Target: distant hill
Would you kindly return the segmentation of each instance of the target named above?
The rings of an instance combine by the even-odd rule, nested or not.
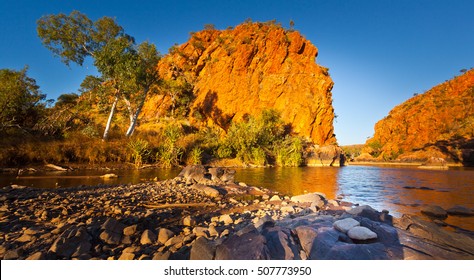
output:
[[[472,165],[474,161],[474,70],[471,69],[463,74],[436,86],[424,93],[415,96],[392,109],[389,114],[375,125],[375,135],[366,142],[361,159],[370,159],[367,154],[379,160],[418,161],[425,161],[433,157],[442,158],[450,162]]]

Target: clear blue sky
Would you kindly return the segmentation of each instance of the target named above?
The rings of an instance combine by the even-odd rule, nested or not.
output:
[[[36,33],[36,22],[42,15],[64,13],[79,10],[95,20],[103,16],[115,17],[118,23],[139,42],[146,40],[156,44],[164,55],[173,44],[186,42],[191,31],[200,31],[205,24],[212,23],[219,29],[237,25],[249,18],[255,21],[275,20],[287,28],[291,19],[295,22],[295,28],[319,48],[318,64],[328,67],[335,84],[333,91],[334,107],[338,117],[334,125],[339,144],[364,143],[367,137],[372,135],[374,124],[388,114],[391,108],[407,99],[459,74],[460,69],[474,67],[474,1],[470,0],[319,0],[297,1],[257,0],[180,1],[64,0],[0,0],[0,68],[20,69],[29,64],[29,76],[35,78],[43,93],[53,100],[63,93],[76,92],[85,75],[96,73],[93,65],[67,68],[42,45]]]

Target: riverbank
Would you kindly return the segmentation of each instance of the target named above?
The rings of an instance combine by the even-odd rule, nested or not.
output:
[[[234,182],[234,171],[223,168],[213,168],[209,169],[199,166],[184,169],[178,177],[169,180],[131,185],[109,186],[96,186],[45,190],[12,186],[1,188],[1,198],[3,205],[0,211],[0,258],[5,259],[275,259],[474,259],[474,248],[473,233],[459,229],[447,230],[439,224],[426,221],[417,216],[405,215],[397,220],[386,211],[379,212],[368,206],[359,206],[339,200],[327,199],[324,194],[314,193],[289,197],[261,188]]]

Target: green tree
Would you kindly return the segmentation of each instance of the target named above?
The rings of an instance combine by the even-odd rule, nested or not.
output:
[[[7,69],[0,69],[0,130],[4,130],[8,128],[15,127],[25,130],[32,129],[43,113],[46,106],[45,95],[41,93],[35,80],[27,76],[28,66],[19,71]]]
[[[151,85],[156,81],[157,77],[154,68],[159,58],[159,54],[154,45],[146,42],[137,46],[133,37],[126,34],[123,29],[111,17],[103,17],[94,22],[85,15],[77,11],[73,11],[70,15],[61,14],[44,16],[38,20],[38,34],[45,46],[62,59],[67,66],[72,62],[82,66],[85,58],[89,56],[93,58],[94,64],[102,76],[102,86],[112,87],[113,91],[101,91],[105,93],[111,93],[113,99],[103,136],[104,141],[108,138],[112,120],[119,100],[124,99],[130,114],[130,125],[126,135],[130,136],[132,134],[145,99],[150,90]],[[137,102],[135,106],[131,102]]]

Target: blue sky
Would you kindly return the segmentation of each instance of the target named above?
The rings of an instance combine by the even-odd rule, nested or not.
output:
[[[155,44],[164,55],[173,44],[186,42],[191,31],[200,31],[205,24],[213,23],[218,30],[237,25],[250,18],[254,21],[275,20],[287,28],[293,19],[296,29],[320,49],[317,63],[330,69],[330,74],[335,83],[333,91],[333,106],[338,117],[334,124],[338,141],[341,145],[364,143],[367,137],[372,135],[375,123],[384,117],[396,105],[408,99],[415,93],[421,93],[442,82],[460,74],[459,70],[474,67],[474,1],[468,0],[318,0],[306,1],[250,0],[190,1],[54,0],[0,0],[0,68],[20,69],[29,64],[29,76],[35,78],[43,93],[53,100],[62,93],[76,92],[85,75],[96,73],[90,61],[83,67],[73,66],[69,68],[42,45],[36,33],[36,22],[42,15],[64,13],[79,10],[95,20],[103,16],[115,17],[118,23],[139,42],[147,40]]]

